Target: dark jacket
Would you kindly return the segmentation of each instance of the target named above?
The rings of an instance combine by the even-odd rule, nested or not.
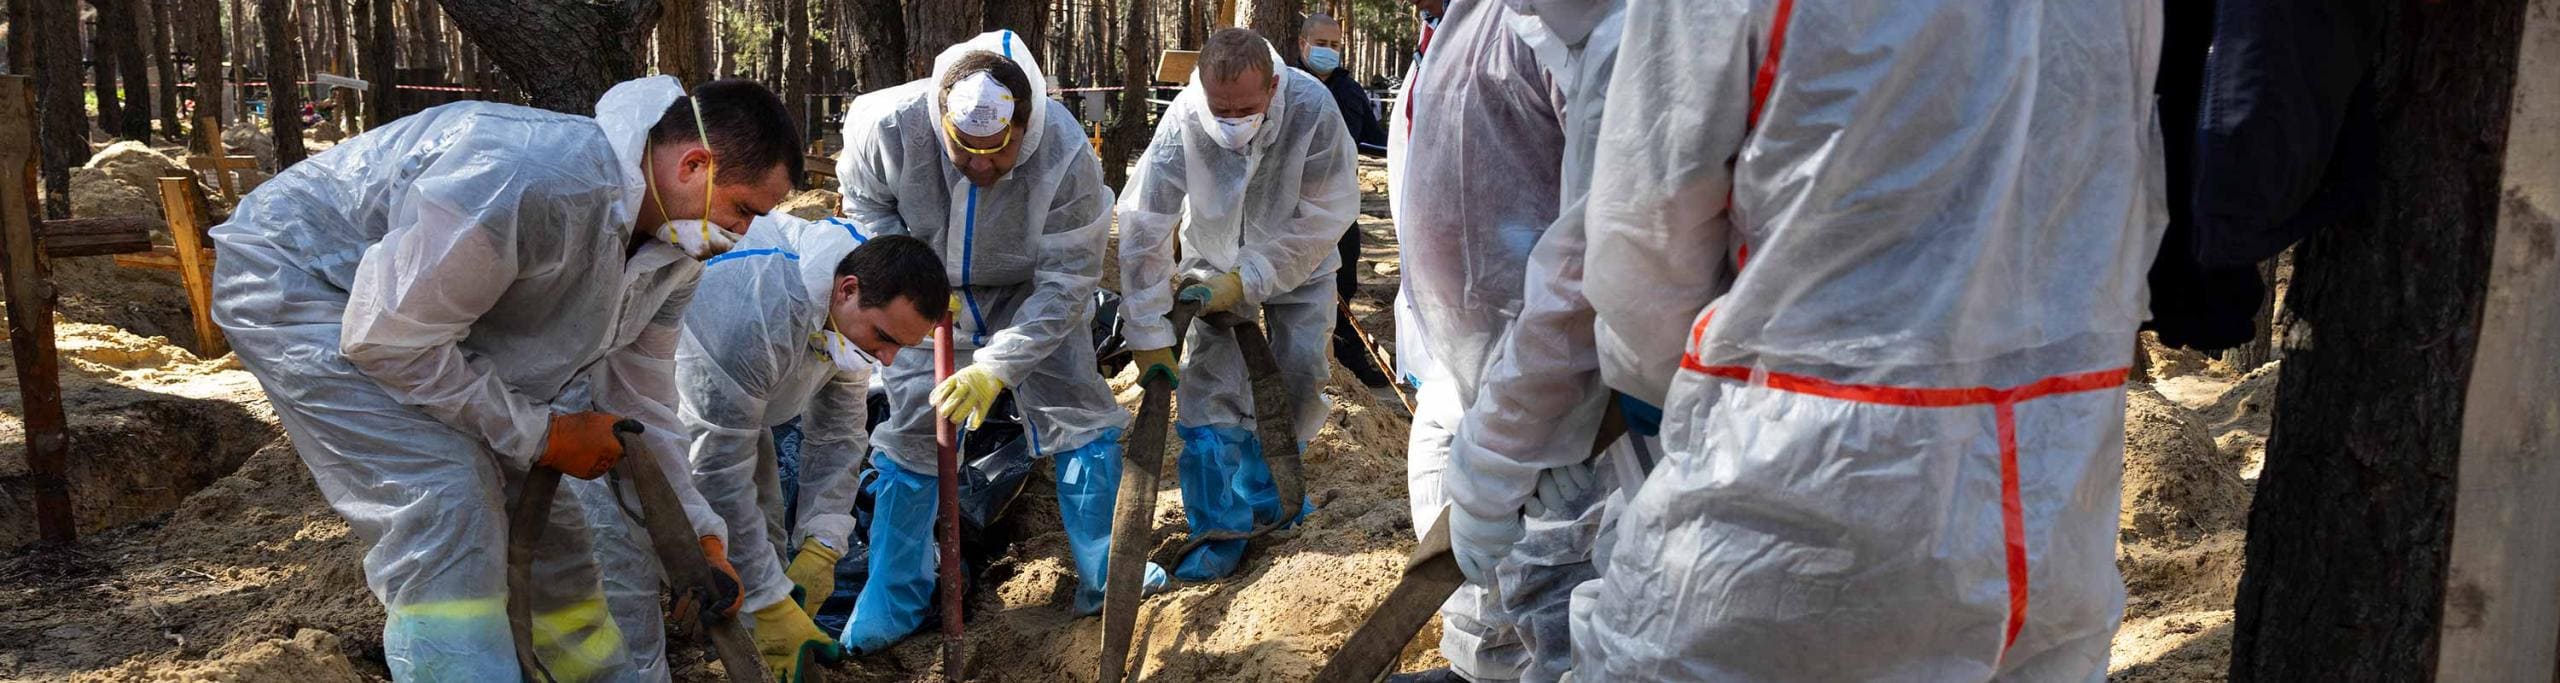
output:
[[[2170,222],[2150,277],[2154,328],[2167,346],[2215,350],[2246,344],[2255,334],[2253,319],[2264,293],[2256,265],[2347,212],[2358,210],[2374,179],[2372,96],[2366,77],[2379,44],[2376,0],[2169,2],[2158,89],[2166,156]]]
[[[1377,117],[1374,103],[1347,69],[1338,68],[1322,80],[1336,101],[1352,139],[1361,147],[1363,153],[1382,154],[1387,141],[1387,132]]]

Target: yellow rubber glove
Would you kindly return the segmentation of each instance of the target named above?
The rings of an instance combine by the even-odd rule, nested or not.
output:
[[[1185,289],[1178,296],[1203,300],[1202,314],[1233,311],[1243,303],[1243,288],[1239,273],[1228,271]],[[1199,290],[1206,290],[1204,296]]]
[[[1003,381],[982,365],[973,365],[956,372],[933,388],[929,397],[939,416],[972,430],[978,429],[998,396],[1006,387]]]
[[[1168,381],[1170,386],[1178,387],[1179,379],[1179,361],[1171,348],[1136,350],[1133,355],[1134,364],[1140,369],[1139,383],[1143,384],[1153,374],[1161,373]]]
[[[796,682],[802,680],[802,671],[799,666],[804,651],[814,654],[819,661],[834,662],[842,658],[841,645],[821,632],[807,613],[791,600],[785,599],[753,611],[754,625],[752,635],[761,656],[770,670],[782,682]]]
[[[785,568],[785,575],[793,583],[803,610],[814,618],[821,606],[833,592],[836,566],[841,557],[841,552],[828,546],[811,536],[800,545],[797,553]]]

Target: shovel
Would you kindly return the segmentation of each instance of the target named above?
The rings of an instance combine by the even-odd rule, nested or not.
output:
[[[1465,581],[1449,539],[1449,510],[1444,507],[1408,562],[1398,582],[1383,601],[1353,633],[1313,679],[1321,681],[1370,681],[1385,675],[1417,633]],[[1595,459],[1626,432],[1625,423],[1614,401],[1607,406],[1590,452]]]
[[[639,499],[642,521],[665,574],[665,582],[683,604],[706,605],[725,603],[738,597],[725,594],[713,580],[714,571],[702,554],[699,541],[665,472],[652,463],[666,455],[655,452],[640,438],[641,424],[625,419],[614,427],[626,454],[615,470],[630,482]],[[553,676],[535,658],[530,640],[530,564],[560,483],[561,473],[539,465],[528,473],[524,486],[509,513],[509,617],[520,663],[528,680],[551,681]],[[762,681],[772,680],[751,640],[735,617],[714,610],[696,609],[691,617],[698,620],[698,631],[707,633],[731,680]]]
[[[1143,395],[1124,455],[1124,466],[1115,511],[1103,610],[1104,630],[1098,680],[1107,683],[1122,681],[1143,587],[1143,578],[1153,531],[1153,516],[1162,470],[1175,385],[1174,379],[1160,374],[1143,374],[1140,383]],[[1168,316],[1176,338],[1175,357],[1180,358],[1180,342],[1201,305],[1200,299],[1179,297]]]

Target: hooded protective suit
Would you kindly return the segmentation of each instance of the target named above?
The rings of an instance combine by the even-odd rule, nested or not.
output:
[[[781,568],[798,539],[814,536],[839,549],[847,546],[858,471],[867,442],[867,385],[876,365],[857,351],[839,355],[822,330],[834,266],[866,237],[839,219],[815,223],[774,213],[760,218],[733,250],[706,262],[697,296],[728,304],[687,310],[676,350],[674,382],[684,450],[661,451],[686,454],[693,485],[733,533],[725,547],[745,591],[740,616],[788,597],[793,586]],[[628,639],[640,678],[665,681],[670,673],[663,658],[665,623],[659,597],[663,573],[634,503],[638,495],[617,475],[598,481],[570,481],[585,502],[589,524],[599,530],[594,554],[607,571],[604,582],[610,610]],[[795,519],[786,519],[769,427],[804,416],[799,500],[807,501]]]
[[[1264,123],[1240,151],[1221,146],[1203,124],[1210,119],[1205,91],[1197,74],[1167,110],[1119,205],[1123,237],[1120,243],[1127,344],[1132,349],[1167,348],[1176,340],[1168,320],[1177,273],[1205,278],[1232,271],[1240,274],[1244,304],[1237,313],[1262,318],[1295,405],[1270,408],[1294,411],[1299,443],[1310,441],[1325,423],[1327,409],[1322,390],[1333,366],[1329,355],[1339,254],[1333,247],[1356,215],[1359,199],[1356,149],[1325,86],[1300,70],[1275,67],[1280,73]],[[1246,531],[1281,514],[1281,503],[1260,453],[1250,379],[1234,335],[1205,321],[1194,321],[1189,328],[1178,393],[1184,450],[1179,467],[1187,515],[1194,530]],[[1177,577],[1198,582],[1229,574],[1239,565],[1244,541],[1205,543],[1174,570]],[[1177,230],[1183,259],[1174,260]]]
[[[1100,166],[1065,107],[1045,97],[1033,97],[1015,168],[989,188],[973,186],[947,156],[939,83],[958,58],[971,51],[997,52],[1021,66],[1034,86],[1046,82],[1028,47],[1010,31],[996,31],[949,48],[937,57],[933,76],[856,98],[844,119],[845,150],[837,165],[846,215],[876,235],[907,234],[925,240],[943,258],[961,304],[953,313],[960,366],[985,365],[1012,390],[1035,451],[1056,458],[1062,510],[1082,580],[1077,603],[1099,606],[1119,467],[1117,434],[1130,422],[1098,374],[1087,330],[1092,293],[1099,284],[1113,195],[1102,183]],[[892,413],[872,436],[883,478],[874,514],[870,576],[842,643],[866,653],[891,643],[919,625],[934,582],[929,530],[935,507],[930,485],[936,462],[935,413],[926,401],[935,381],[929,344],[899,355],[884,372]]]
[[[2143,278],[2164,223],[2151,95],[2162,8],[2151,2],[2040,3],[2033,12],[1962,0],[1775,2],[1636,2],[1629,11],[1623,53],[1648,55],[1616,72],[1589,208],[1589,262],[1612,264],[1585,280],[1605,349],[1628,351],[1610,382],[1669,373],[1661,462],[1628,502],[1602,579],[1576,590],[1574,628],[1582,675],[1608,680],[2101,680],[2124,598],[2115,563],[2125,364],[2144,310]],[[1714,283],[1738,268],[1728,293]]]
[[[326,498],[370,546],[364,563],[369,586],[386,607],[385,656],[393,676],[405,680],[507,680],[519,675],[507,623],[504,504],[545,447],[552,414],[596,409],[641,421],[662,453],[679,453],[671,377],[678,325],[701,267],[676,246],[652,239],[635,254],[627,251],[645,185],[640,168],[648,130],[683,91],[663,76],[619,84],[599,101],[594,119],[488,102],[439,106],[392,123],[297,164],[246,197],[231,219],[211,232],[217,251],[214,316],[262,387]],[[621,631],[608,616],[582,514],[594,501],[581,494],[559,497],[533,566],[534,644],[544,665],[564,680],[622,680],[635,677]],[[727,537],[724,526],[690,487],[677,487],[698,534]],[[680,482],[683,465],[656,461]]]
[[[1598,485],[1551,500],[1523,519],[1523,535],[1494,569],[1496,594],[1532,660],[1522,679],[1555,682],[1574,667],[1567,605],[1573,587],[1596,576],[1591,551],[1605,513],[1600,504],[1626,480],[1641,480],[1642,462],[1627,459],[1637,450],[1624,447],[1594,459],[1590,451],[1611,393],[1601,382],[1592,335],[1593,310],[1582,294],[1584,241],[1583,204],[1590,182],[1601,114],[1623,25],[1622,0],[1506,0],[1517,15],[1511,26],[1539,56],[1567,98],[1559,215],[1529,254],[1520,315],[1502,341],[1451,447],[1449,474],[1442,479],[1450,504],[1480,518],[1521,517],[1542,470],[1577,467],[1601,476],[1586,477]]]
[[[1426,530],[1443,504],[1442,481],[1458,475],[1448,468],[1451,435],[1476,396],[1504,334],[1521,311],[1529,252],[1557,215],[1562,161],[1564,98],[1539,55],[1513,23],[1532,24],[1496,0],[1454,0],[1448,4],[1408,90],[1410,117],[1395,188],[1402,198],[1396,214],[1400,244],[1430,246],[1402,253],[1406,301],[1430,360],[1430,372],[1423,374],[1408,451],[1409,482],[1419,530]],[[1442,649],[1456,672],[1479,682],[1520,678],[1528,661],[1494,596],[1482,585],[1463,586],[1445,607]]]

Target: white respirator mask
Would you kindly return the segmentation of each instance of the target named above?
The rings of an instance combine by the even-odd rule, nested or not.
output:
[[[877,357],[863,350],[841,334],[830,329],[821,331],[815,341],[821,345],[831,362],[840,374],[855,375],[867,375],[883,365]]]
[[[661,239],[680,248],[691,257],[700,260],[710,259],[731,250],[741,237],[706,221],[698,219],[669,220],[661,226],[657,236]]]
[[[1220,145],[1231,150],[1242,151],[1253,141],[1266,118],[1265,112],[1242,117],[1216,117],[1203,107],[1202,112],[1204,132]]]

